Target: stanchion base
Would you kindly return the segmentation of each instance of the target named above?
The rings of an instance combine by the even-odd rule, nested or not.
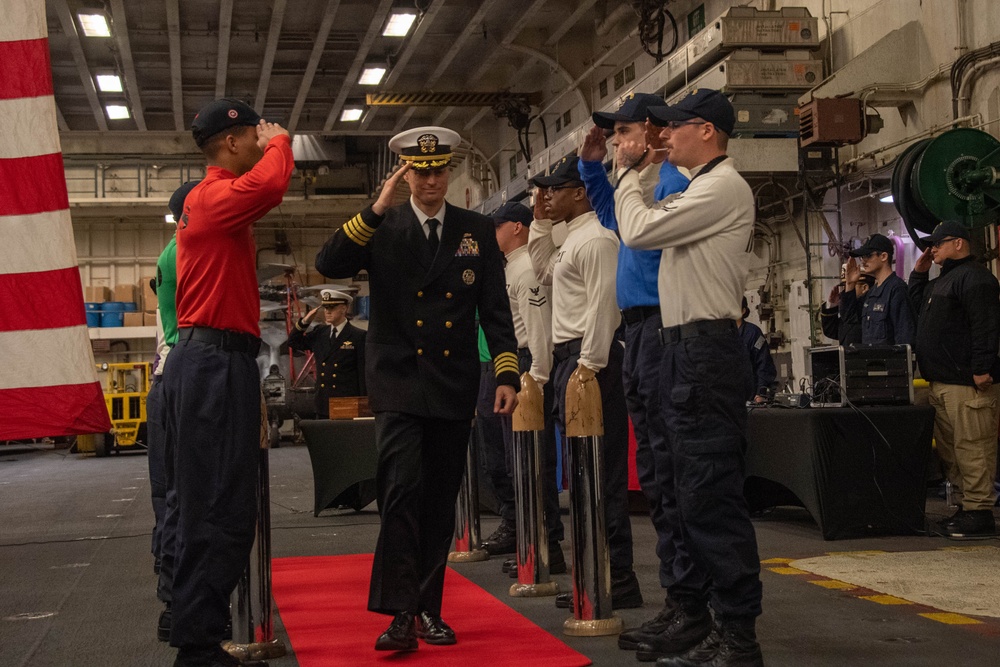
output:
[[[475,549],[467,552],[462,552],[454,551],[449,553],[448,558],[448,562],[456,563],[471,562],[476,562],[488,560],[490,557],[489,553],[483,549]]]
[[[570,636],[604,636],[620,634],[624,629],[623,621],[618,617],[613,614],[611,618],[586,620],[571,617],[565,621],[563,626],[564,634]]]
[[[276,639],[269,642],[261,642],[246,644],[239,644],[229,641],[223,643],[222,648],[232,656],[248,664],[259,663],[262,667],[266,666],[265,660],[281,658],[286,654],[286,646],[280,640]]]
[[[557,582],[550,582],[530,584],[522,584],[518,583],[512,584],[509,590],[509,595],[513,597],[519,597],[524,598],[553,596],[559,593],[559,588]]]

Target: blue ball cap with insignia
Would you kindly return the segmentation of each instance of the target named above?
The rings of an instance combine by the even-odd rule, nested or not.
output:
[[[583,183],[578,168],[578,159],[576,155],[571,155],[563,158],[555,165],[548,176],[538,176],[531,179],[531,183],[537,187],[541,187],[546,188],[573,182]]]
[[[942,221],[936,226],[931,234],[921,240],[931,244],[939,242],[949,238],[960,238],[966,240],[970,240],[971,236],[968,227],[957,221]]]
[[[668,106],[651,107],[648,111],[650,121],[654,124],[660,126],[666,126],[672,121],[681,121],[699,119],[712,123],[717,129],[731,136],[735,125],[735,111],[730,101],[719,90],[709,89],[696,89],[675,104]]]
[[[191,129],[194,140],[200,149],[209,139],[217,134],[235,126],[256,126],[262,118],[255,110],[245,103],[239,100],[230,98],[222,98],[209,103],[200,109],[193,120]]]

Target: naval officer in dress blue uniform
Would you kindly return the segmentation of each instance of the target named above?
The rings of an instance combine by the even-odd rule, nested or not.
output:
[[[368,609],[395,617],[389,627],[376,641],[376,650],[415,650],[418,636],[433,644],[454,644],[455,633],[441,618],[441,602],[447,556],[454,530],[456,500],[464,471],[480,376],[476,323],[476,308],[494,362],[497,386],[493,411],[506,416],[513,412],[519,387],[517,347],[504,275],[503,258],[496,240],[494,225],[490,218],[445,202],[452,149],[461,140],[456,132],[440,127],[422,127],[395,135],[388,144],[404,164],[388,179],[377,201],[337,229],[318,254],[315,266],[325,276],[344,279],[366,269],[370,278],[371,310],[366,352],[366,375],[370,406],[375,416],[379,460],[376,478],[382,524],[374,559]],[[412,196],[401,205],[392,206],[396,184],[405,178]]]
[[[329,399],[335,397],[348,397],[363,396],[367,395],[364,374],[365,340],[366,332],[350,323],[346,315],[354,297],[338,290],[324,289],[321,293],[322,305],[312,310],[297,322],[288,340],[289,347],[296,350],[313,352],[316,370],[315,406],[318,419],[329,418]],[[321,309],[323,313],[325,324],[307,330]]]

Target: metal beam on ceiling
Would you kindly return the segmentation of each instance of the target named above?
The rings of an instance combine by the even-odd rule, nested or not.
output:
[[[216,74],[215,99],[225,97],[232,20],[233,0],[220,0],[219,19],[218,56]]]
[[[262,114],[271,75],[286,6],[286,0],[274,0],[264,57],[261,67],[261,73],[254,104],[254,108],[258,114]]]
[[[94,80],[88,67],[74,18],[71,13],[66,0],[53,0],[63,31],[67,38],[67,42],[75,63],[86,95],[99,129],[107,132],[107,123],[103,109],[98,98]]]
[[[591,112],[590,104],[580,89],[577,80],[553,58],[535,49],[517,44],[509,44],[505,48],[532,56],[545,63],[562,76],[569,82],[577,96],[587,115]]]
[[[68,132],[69,128],[68,124],[58,104],[55,104],[56,113],[57,119],[57,127],[60,132]]]
[[[340,4],[340,0],[328,0],[313,46],[289,119],[287,129],[294,132],[296,126],[324,50],[335,16]]]
[[[469,21],[465,30],[453,41],[452,45],[425,84],[426,89],[433,87],[450,66],[454,59],[468,40],[474,34],[479,34],[477,27],[482,24],[488,12],[497,4],[498,0],[484,0],[474,15]]]
[[[388,89],[392,87],[402,74],[408,62],[439,12],[446,0],[433,0],[426,11],[420,17],[402,52],[393,64],[391,69],[386,79],[383,83],[383,89]],[[361,129],[366,130],[377,114],[378,108],[370,108],[366,114],[361,124]]]
[[[528,69],[534,65],[536,60],[535,56],[529,56],[522,65],[513,75],[509,81],[517,82],[521,81]],[[490,107],[484,107],[467,122],[463,128],[464,131],[469,132],[477,124],[481,121],[484,116],[493,109]]]
[[[139,131],[146,131],[146,126],[139,88],[128,33],[128,25],[123,0],[111,0],[111,13],[114,35],[123,70],[123,76],[131,113]]]
[[[395,125],[393,129],[393,134],[400,132],[405,126],[414,113],[417,107],[410,107],[399,119]]]
[[[356,55],[324,124],[324,131],[330,131],[337,120],[347,98],[357,83],[358,76],[367,58],[372,45],[379,36],[394,0],[381,0],[373,15],[367,32],[357,50]]]
[[[578,23],[585,13],[591,9],[597,0],[580,0],[574,11],[548,38],[543,45],[548,46],[553,46],[571,29]]]
[[[172,106],[175,129],[181,132],[185,127],[183,103],[180,33],[179,8],[179,0],[165,0],[169,50],[171,79],[171,90]]]

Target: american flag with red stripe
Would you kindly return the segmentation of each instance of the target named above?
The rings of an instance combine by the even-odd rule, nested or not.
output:
[[[0,440],[105,432],[111,427],[89,340],[58,132],[43,0],[16,0],[12,6],[7,5],[0,26],[0,219]]]

